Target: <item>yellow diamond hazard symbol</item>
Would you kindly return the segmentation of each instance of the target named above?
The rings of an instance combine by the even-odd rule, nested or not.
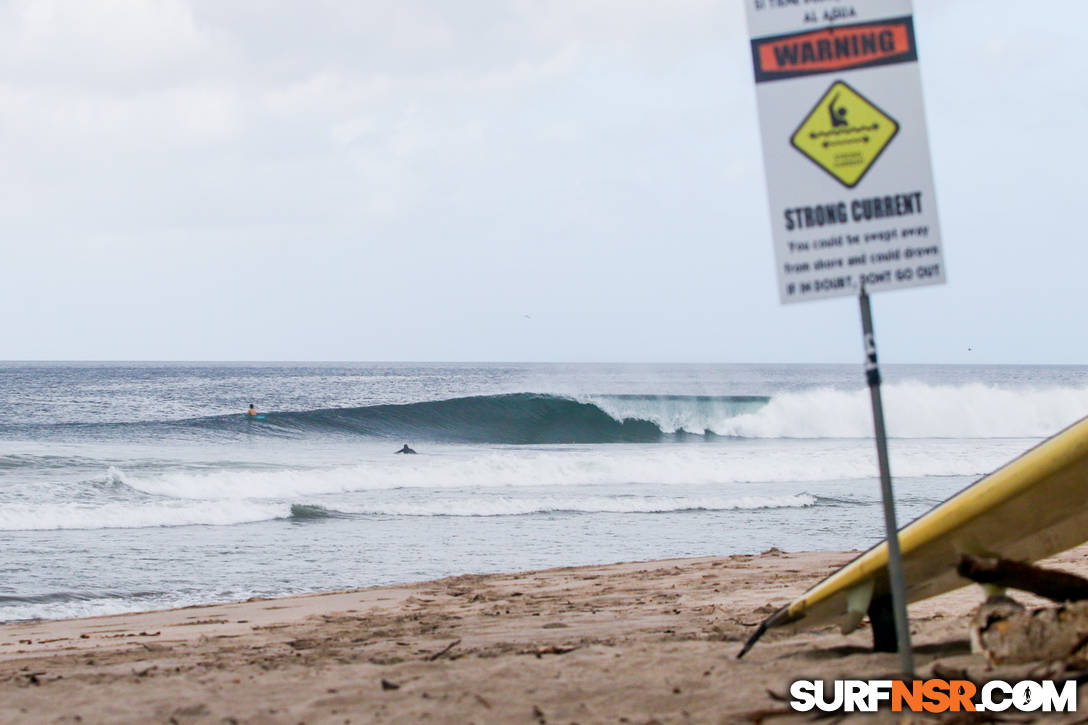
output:
[[[899,130],[897,122],[854,89],[842,81],[835,81],[790,138],[792,145],[811,160],[848,188],[854,187],[872,166]]]

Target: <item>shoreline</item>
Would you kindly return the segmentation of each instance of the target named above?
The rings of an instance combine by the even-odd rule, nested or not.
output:
[[[0,721],[7,723],[276,723],[455,722],[459,723],[750,722],[745,713],[783,710],[766,692],[784,693],[797,677],[880,676],[896,670],[895,654],[871,654],[868,627],[843,637],[836,627],[769,632],[742,661],[735,656],[755,626],[770,612],[856,556],[857,552],[780,552],[774,549],[762,554],[636,562],[504,574],[464,575],[419,583],[76,619],[0,624]],[[969,651],[967,622],[982,596],[978,587],[968,587],[910,606],[919,674],[935,665],[983,670],[984,658]],[[1064,570],[1088,575],[1088,546],[1079,547],[1044,562]],[[800,721],[799,716],[777,714],[774,722]],[[1026,605],[1040,604],[1033,597],[1016,595]]]

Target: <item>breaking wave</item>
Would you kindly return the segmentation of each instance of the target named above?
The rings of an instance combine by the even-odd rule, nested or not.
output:
[[[677,440],[689,436],[737,438],[867,438],[873,434],[868,389],[821,388],[766,396],[588,395],[572,396],[526,393],[466,397],[414,403],[267,413],[262,420],[249,420],[237,414],[156,423],[62,424],[56,430],[130,436],[137,425],[141,435],[217,437],[243,435],[300,437],[329,435],[417,441],[530,445],[539,444],[650,443]],[[1033,438],[1049,436],[1088,414],[1088,387],[1020,388],[979,384],[933,385],[917,382],[901,382],[883,386],[888,435],[899,438]],[[19,466],[24,461],[0,458],[0,466]]]
[[[709,396],[593,395],[574,397],[520,393],[407,404],[269,414],[265,421],[245,423],[255,430],[275,434],[329,431],[392,439],[513,444],[653,442],[689,435],[750,438],[867,438],[873,434],[868,389],[853,390],[818,389],[767,396]],[[1002,388],[979,384],[944,386],[907,382],[884,386],[884,400],[889,436],[904,438],[985,438],[1046,437],[1088,414],[1088,388]],[[200,425],[238,429],[238,415],[193,421]]]
[[[1088,414],[1088,388],[1059,387],[1049,388],[1004,388],[980,384],[938,386],[915,382],[905,382],[883,386],[883,396],[888,435],[894,438],[1039,438],[1053,435]],[[869,438],[873,431],[868,390],[818,389],[775,396],[760,410],[713,422],[709,427],[719,435],[751,438]]]

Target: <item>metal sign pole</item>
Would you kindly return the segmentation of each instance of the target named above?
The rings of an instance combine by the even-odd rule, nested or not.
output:
[[[899,541],[890,471],[880,387],[881,381],[878,363],[869,296],[863,285],[859,297],[864,345],[866,356],[865,370],[871,397],[888,550],[888,569],[892,599],[892,605],[900,666],[903,673],[913,675],[914,669],[909,624],[906,608],[906,594],[905,577]]]

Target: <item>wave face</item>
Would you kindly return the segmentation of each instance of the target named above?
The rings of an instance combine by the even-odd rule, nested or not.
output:
[[[205,438],[250,436],[283,437],[357,436],[387,440],[526,445],[547,444],[654,443],[695,436],[756,439],[859,439],[873,436],[868,389],[825,388],[785,391],[766,396],[640,395],[567,395],[523,393],[461,397],[435,401],[268,413],[253,422],[238,413],[173,421],[32,426],[35,434],[120,437]],[[887,430],[892,438],[1044,438],[1068,426],[1088,412],[1088,387],[1005,387],[976,383],[955,385],[901,382],[883,386]],[[68,465],[76,461],[35,459],[27,456],[0,456],[0,469],[28,466]]]
[[[276,435],[334,432],[398,440],[423,440],[462,443],[531,444],[651,443],[689,435],[741,438],[869,438],[873,433],[868,389],[846,390],[827,388],[781,393],[771,396],[607,395],[565,396],[525,393],[468,397],[417,403],[268,414],[264,421],[248,422],[235,415],[191,420],[190,425],[235,431],[244,426],[248,431]],[[1037,388],[1001,388],[985,384],[937,385],[915,382],[903,382],[883,386],[888,435],[898,438],[1028,438],[1049,436],[1080,419],[1088,410],[1088,388],[1072,387]]]
[[[873,434],[868,389],[847,390],[823,388],[765,396],[613,395],[563,396],[525,393],[469,397],[418,403],[268,414],[264,422],[239,421],[239,415],[191,420],[190,425],[235,430],[244,425],[249,431],[277,435],[311,432],[336,432],[391,439],[508,444],[656,442],[687,434],[739,438],[868,438]],[[937,385],[915,382],[903,382],[883,386],[888,435],[899,438],[1025,438],[1049,436],[1079,419],[1088,411],[1088,387],[1002,388],[985,384]]]
[[[249,431],[273,434],[336,432],[399,440],[425,440],[464,443],[532,444],[640,442],[654,442],[662,439],[663,431],[654,422],[633,417],[615,418],[596,405],[561,396],[517,393],[501,395],[464,397],[438,401],[297,412],[268,413],[263,421],[247,421],[236,415],[192,420],[188,424],[200,427],[235,430],[244,424]]]

